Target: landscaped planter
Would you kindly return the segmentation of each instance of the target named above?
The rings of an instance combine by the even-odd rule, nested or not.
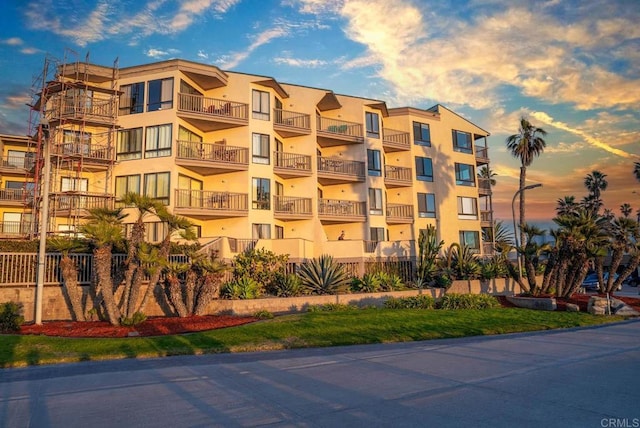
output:
[[[511,303],[518,307],[530,309],[541,310],[555,311],[557,308],[557,303],[555,297],[534,297],[512,296],[506,296],[506,299]]]

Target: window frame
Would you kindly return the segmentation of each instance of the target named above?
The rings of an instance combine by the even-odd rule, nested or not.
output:
[[[432,182],[434,181],[433,170],[433,163],[432,159],[428,157],[416,156],[415,158],[416,176],[416,180],[421,181]],[[425,162],[428,162],[430,170],[430,175],[425,174]]]
[[[417,195],[418,217],[423,218],[437,218],[437,210],[435,198],[435,193],[426,193],[418,192]],[[432,205],[432,211],[430,209]]]
[[[269,121],[270,119],[270,93],[266,91],[256,90],[258,89],[252,89],[252,117],[253,119]]]
[[[143,113],[145,105],[145,82],[138,82],[120,86],[121,96],[120,94],[118,115],[120,116]]]
[[[461,246],[465,245],[475,252],[479,252],[481,244],[480,239],[480,234],[478,231],[466,230],[459,230],[459,241]],[[473,245],[469,245],[467,238],[470,234],[472,237],[471,241],[473,241]]]
[[[431,147],[430,127],[429,124],[413,121],[413,130],[414,144],[424,146]],[[426,127],[426,131],[428,140],[424,140],[424,127]]]
[[[252,133],[252,163],[259,164],[270,165],[270,134]],[[258,149],[256,152],[256,148]]]
[[[256,210],[271,210],[271,179],[267,178],[259,177],[252,177],[252,208]],[[268,184],[267,185],[266,190],[266,195],[261,195],[261,192],[264,192],[264,183]]]
[[[372,138],[380,138],[380,128],[379,117],[378,113],[370,112],[365,112],[366,136]]]
[[[382,176],[382,158],[380,150],[372,149],[367,149],[367,170],[369,176]]]
[[[160,202],[164,205],[170,205],[171,176],[170,172],[155,172],[151,173],[145,173],[143,181],[143,195],[151,198]],[[166,195],[159,191],[158,182],[158,176],[166,176]],[[155,183],[154,187],[153,192],[149,192],[150,178],[153,177]]]
[[[384,211],[383,204],[384,206],[382,188],[368,188],[369,215],[382,215]]]
[[[127,193],[132,192],[140,194],[140,187],[142,183],[141,174],[133,174],[129,175],[115,176],[114,187],[115,202],[120,202],[123,196]],[[125,179],[124,192],[119,192],[119,182],[121,179]],[[131,186],[131,183],[129,183],[129,180],[135,178],[133,177],[137,178],[137,186]],[[132,187],[137,187],[136,189],[132,189]]]
[[[147,81],[147,112],[150,112],[164,110],[169,110],[173,108],[174,77],[170,77],[168,78],[164,78]]]
[[[144,128],[142,127],[118,130],[118,139],[116,149],[116,160],[120,161],[140,159],[142,158],[144,135]],[[137,140],[131,138],[135,131],[140,131]],[[122,146],[126,146],[127,150],[121,151]],[[128,135],[126,141],[123,141],[124,135]],[[134,146],[134,150],[130,149]]]
[[[478,202],[477,198],[473,197],[457,196],[457,207],[458,219],[465,220],[478,220]]]
[[[271,239],[271,224],[263,223],[252,223],[252,239],[256,240],[263,239]]]
[[[471,133],[454,129],[452,132],[453,147],[454,151],[469,154],[473,154],[473,142]],[[468,145],[461,145],[459,142],[459,136],[463,134],[468,142]]]
[[[474,165],[455,162],[455,173],[456,185],[463,186],[474,187],[476,186],[475,167]],[[468,179],[463,177],[463,174],[466,170],[469,174]],[[468,167],[463,169],[462,167]]]
[[[384,227],[370,227],[369,229],[370,241],[375,242],[382,242],[386,241],[386,231]],[[383,239],[378,239],[380,238],[380,233],[382,238]]]
[[[173,127],[171,123],[167,124],[155,125],[146,127],[145,132],[145,143],[144,158],[154,158],[171,156],[173,135],[172,133]],[[157,129],[157,136],[155,137],[149,133]],[[162,132],[162,129],[168,129],[168,132]],[[153,143],[150,150],[150,142]],[[161,138],[165,135],[165,139]]]

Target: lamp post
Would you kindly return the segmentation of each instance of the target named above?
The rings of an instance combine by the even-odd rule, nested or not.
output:
[[[517,191],[515,193],[512,200],[512,215],[514,232],[514,236],[516,247],[516,251],[519,246],[518,239],[518,235],[516,227],[515,214],[515,201],[518,195],[524,191],[535,188],[542,187],[541,182],[536,184],[528,185]],[[523,277],[522,276],[522,267],[520,255],[517,251],[516,255],[517,255],[518,268],[519,278]]]
[[[35,308],[35,324],[42,324],[42,312],[45,272],[46,244],[46,240],[48,231],[49,213],[49,188],[51,164],[49,144],[49,128],[47,120],[43,118],[41,122],[40,131],[43,143],[44,169],[41,183],[40,192],[42,200],[40,215],[40,232],[39,241],[38,264],[36,285]]]

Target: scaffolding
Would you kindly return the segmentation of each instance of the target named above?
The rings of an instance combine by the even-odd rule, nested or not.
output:
[[[91,208],[114,208],[114,197],[111,191],[112,172],[115,161],[115,139],[117,135],[118,71],[118,58],[111,67],[100,66],[90,63],[88,53],[82,62],[74,51],[66,50],[64,60],[60,61],[47,57],[41,74],[34,82],[33,100],[29,122],[29,133],[32,137],[35,156],[35,166],[33,170],[33,180],[35,191],[32,214],[34,219],[39,219],[45,182],[49,183],[48,230],[60,233],[76,234],[83,219],[87,217]],[[45,155],[50,157],[51,173],[46,181],[44,176]],[[41,224],[32,230],[35,235],[42,230]]]

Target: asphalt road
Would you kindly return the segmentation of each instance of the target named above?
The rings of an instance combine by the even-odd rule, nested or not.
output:
[[[0,369],[0,427],[178,427],[209,426],[410,427],[640,427],[640,319],[613,325],[557,331],[435,341],[257,353],[178,357],[160,359],[93,362],[19,369]]]

